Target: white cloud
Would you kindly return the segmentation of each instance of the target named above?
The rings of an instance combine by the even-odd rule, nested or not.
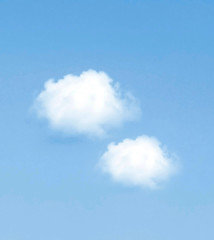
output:
[[[144,136],[140,136],[134,140],[130,139],[125,139],[121,142],[117,144],[113,143],[109,144],[108,149],[103,155],[99,165],[103,171],[110,174],[115,181],[123,183],[127,185],[138,185],[144,187],[155,188],[159,187],[162,181],[166,180],[175,172],[177,168],[174,160],[167,152],[165,147],[162,147],[161,143],[156,139],[152,137]]]
[[[47,119],[53,129],[59,130],[67,134],[84,134],[100,136],[104,134],[108,128],[120,125],[123,121],[135,119],[139,112],[139,109],[134,98],[129,94],[122,95],[118,83],[113,85],[113,81],[105,72],[97,72],[93,70],[84,71],[80,76],[71,75],[71,74],[64,76],[64,78],[57,81],[49,80],[45,83],[45,88],[38,96],[35,103],[36,111],[40,117]]]

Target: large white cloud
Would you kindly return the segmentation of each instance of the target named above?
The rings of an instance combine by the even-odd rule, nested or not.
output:
[[[44,90],[39,95],[36,100],[35,105],[39,116],[48,120],[52,128],[56,129],[68,134],[82,134],[95,135],[99,136],[104,134],[108,128],[119,125],[124,121],[135,119],[139,112],[139,109],[134,98],[131,94],[122,94],[119,88],[119,83],[113,84],[113,80],[104,72],[97,72],[93,70],[84,71],[79,77],[71,74],[65,76],[64,78],[57,81],[49,80],[45,83]]]
[[[109,144],[108,149],[103,155],[100,162],[100,166],[103,171],[110,174],[114,181],[123,183],[127,185],[138,185],[144,187],[155,188],[160,187],[160,185],[163,181],[168,179],[177,169],[177,165],[174,160],[167,152],[165,147],[162,147],[161,143],[156,139],[152,137],[145,136],[141,136],[133,140],[131,139],[125,139],[121,142],[117,144],[113,143]]]

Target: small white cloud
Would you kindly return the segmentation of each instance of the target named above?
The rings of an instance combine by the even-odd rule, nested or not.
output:
[[[105,72],[97,72],[93,70],[89,70],[84,72],[79,76],[68,74],[64,78],[57,81],[49,80],[45,83],[45,88],[38,96],[35,103],[36,110],[39,116],[48,120],[52,128],[63,132],[67,134],[84,134],[100,136],[104,134],[108,128],[120,125],[123,121],[135,119],[139,112],[139,109],[134,98],[131,94],[122,95],[120,91],[118,83],[113,85],[113,81]]]
[[[113,143],[109,144],[108,149],[103,155],[99,165],[103,171],[110,174],[115,181],[123,183],[127,185],[137,185],[145,187],[153,188],[157,188],[162,181],[166,180],[175,172],[177,168],[174,160],[167,152],[165,147],[162,147],[160,142],[156,139],[152,137],[144,136],[140,136],[134,140],[130,139],[125,139],[121,142],[117,144]]]

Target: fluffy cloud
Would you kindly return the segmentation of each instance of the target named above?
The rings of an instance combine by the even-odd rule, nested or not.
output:
[[[66,75],[64,78],[57,81],[49,80],[45,83],[44,89],[37,98],[35,103],[36,111],[40,117],[47,119],[53,129],[59,130],[67,134],[82,134],[95,135],[99,136],[104,134],[108,128],[120,125],[123,121],[135,119],[139,112],[139,109],[134,98],[129,94],[121,94],[118,83],[114,84],[112,79],[105,72],[97,72],[93,70],[83,72],[80,76],[70,75]]]
[[[168,177],[174,173],[176,169],[176,165],[174,160],[170,157],[165,148],[161,146],[161,143],[156,139],[152,137],[144,136],[140,136],[134,140],[130,139],[126,139],[119,143],[118,144],[112,143],[108,146],[108,149],[103,155],[100,162],[100,166],[103,171],[110,174],[115,181],[123,183],[127,185],[139,185],[144,187],[155,188],[159,187],[159,184],[163,181],[168,179]]]

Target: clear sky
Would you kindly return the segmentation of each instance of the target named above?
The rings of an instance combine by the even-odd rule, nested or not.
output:
[[[214,142],[213,138],[214,132],[214,46],[214,1],[208,0],[161,0],[60,0],[39,0],[35,1],[19,0],[0,0],[0,147],[0,240],[72,240],[169,240],[192,239],[197,240],[212,239],[214,235],[213,225],[214,205]],[[105,137],[91,137],[79,134],[65,135],[51,128],[47,122],[39,119],[32,107],[36,99],[44,88],[44,83],[51,78],[57,80],[68,74],[78,75],[90,69],[103,71],[116,82],[119,82],[122,90],[131,92],[140,105],[141,117],[136,121],[125,122],[120,126],[110,129]],[[113,180],[108,174],[105,174],[96,166],[110,142],[120,143],[126,138],[133,139],[143,135],[153,136],[165,145],[170,152],[176,154],[180,167],[179,172],[166,181],[161,189],[152,189],[139,186],[129,186]]]

